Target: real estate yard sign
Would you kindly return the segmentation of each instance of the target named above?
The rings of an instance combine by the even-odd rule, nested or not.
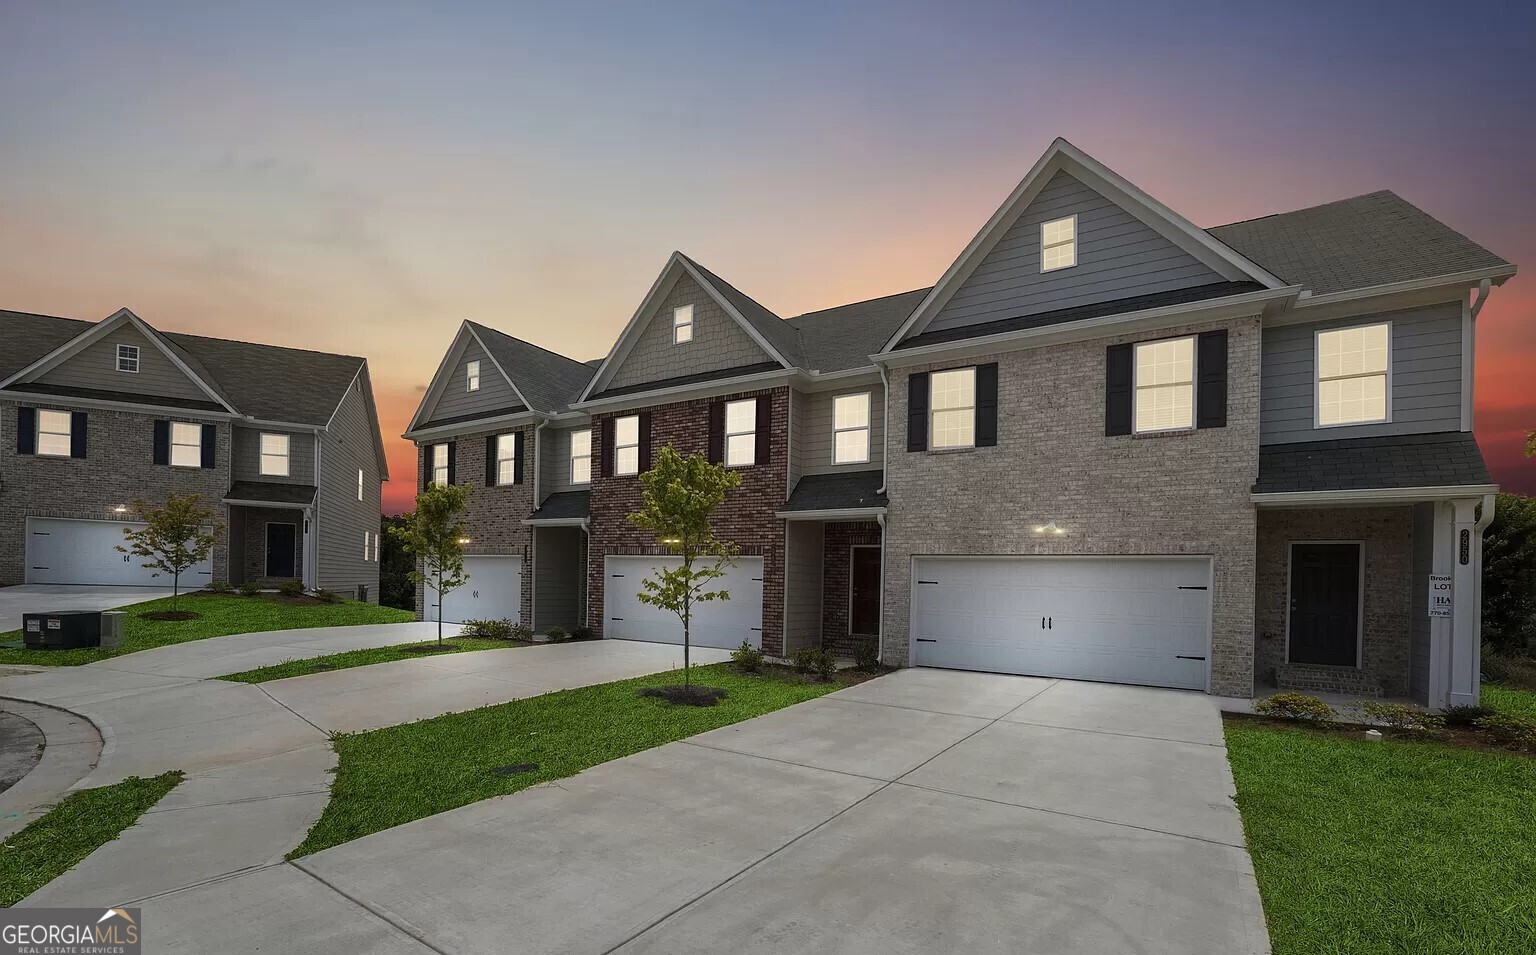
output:
[[[1453,608],[1453,592],[1452,575],[1440,575],[1430,574],[1429,579],[1429,599],[1428,614],[1431,618],[1440,617],[1451,617]]]

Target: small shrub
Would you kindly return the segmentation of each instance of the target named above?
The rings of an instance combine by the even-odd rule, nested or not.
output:
[[[238,591],[240,596],[249,597],[253,597],[261,594],[261,589],[259,585],[252,581],[246,581],[239,586]]]
[[[570,635],[566,629],[556,626],[548,628],[545,634],[549,643],[554,643],[566,642]]]
[[[528,642],[532,641],[533,635],[533,631],[531,627],[522,623],[510,624],[510,635],[508,639],[524,642]]]
[[[744,640],[740,647],[731,653],[731,660],[738,670],[745,673],[759,673],[764,665],[764,654]]]
[[[485,639],[508,640],[513,639],[514,626],[508,619],[474,619],[463,622],[461,636],[481,638]]]
[[[830,680],[836,674],[836,661],[831,653],[823,649],[806,647],[796,651],[794,658],[794,667],[797,672],[813,675],[823,680]]]
[[[1446,723],[1445,717],[1430,713],[1412,705],[1379,701],[1366,701],[1354,707],[1365,719],[1392,729],[1420,732],[1434,732],[1444,727]]]
[[[1454,727],[1470,727],[1475,725],[1477,721],[1485,717],[1494,715],[1496,711],[1490,707],[1482,705],[1459,705],[1447,707],[1442,711],[1441,715],[1446,725]]]
[[[1495,713],[1478,719],[1474,725],[1488,734],[1499,743],[1519,749],[1536,749],[1536,720],[1512,715]]]
[[[857,668],[866,671],[872,671],[879,667],[879,649],[878,644],[872,641],[861,641],[854,647],[854,661]]]
[[[334,591],[322,588],[315,591],[313,595],[319,601],[326,604],[338,604],[343,602],[343,597]]]
[[[207,592],[224,595],[230,594],[234,592],[234,587],[226,580],[212,580],[205,589]]]
[[[593,640],[598,638],[596,632],[591,628],[585,625],[576,627],[571,630],[571,640],[582,641]]]
[[[278,587],[279,594],[289,597],[300,597],[304,595],[305,591],[302,582],[298,580],[284,580]]]
[[[1337,714],[1331,706],[1319,698],[1295,692],[1282,692],[1254,703],[1253,708],[1256,713],[1277,718],[1310,722],[1325,726],[1333,725]]]

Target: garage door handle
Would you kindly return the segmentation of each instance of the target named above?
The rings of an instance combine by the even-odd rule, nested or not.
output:
[[[1205,656],[1176,655],[1176,659],[1202,661],[1207,660]]]
[[[937,639],[929,638],[916,638],[916,642],[924,642],[931,643],[938,642]]]
[[[939,582],[935,580],[918,580],[917,583],[921,585],[937,585]]]
[[[1181,585],[1176,589],[1185,590],[1206,590],[1209,588],[1203,585],[1199,586],[1189,586]]]

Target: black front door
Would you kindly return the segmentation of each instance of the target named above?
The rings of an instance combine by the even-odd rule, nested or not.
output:
[[[880,548],[871,546],[858,546],[852,550],[851,584],[850,633],[857,635],[879,635],[880,588]]]
[[[1360,545],[1356,543],[1294,543],[1291,552],[1289,663],[1358,666],[1360,576]]]
[[[266,528],[266,576],[270,578],[293,578],[297,576],[295,554],[296,526],[291,523],[267,523]]]

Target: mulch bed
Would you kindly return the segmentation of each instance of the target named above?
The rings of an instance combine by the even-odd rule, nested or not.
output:
[[[1449,726],[1432,732],[1395,729],[1388,727],[1337,721],[1333,726],[1321,726],[1309,721],[1279,718],[1249,713],[1223,712],[1221,717],[1229,722],[1258,723],[1278,727],[1298,729],[1318,734],[1365,740],[1367,730],[1379,730],[1386,739],[1415,743],[1430,743],[1502,754],[1536,757],[1536,753],[1528,752],[1498,743],[1486,732],[1475,727]]]
[[[646,687],[637,690],[637,695],[662,699],[674,705],[683,705],[703,707],[714,707],[729,694],[725,689],[701,686],[676,686]]]
[[[199,619],[203,616],[197,612],[182,610],[176,611],[155,611],[142,613],[138,615],[141,619],[156,621],[185,621]]]

